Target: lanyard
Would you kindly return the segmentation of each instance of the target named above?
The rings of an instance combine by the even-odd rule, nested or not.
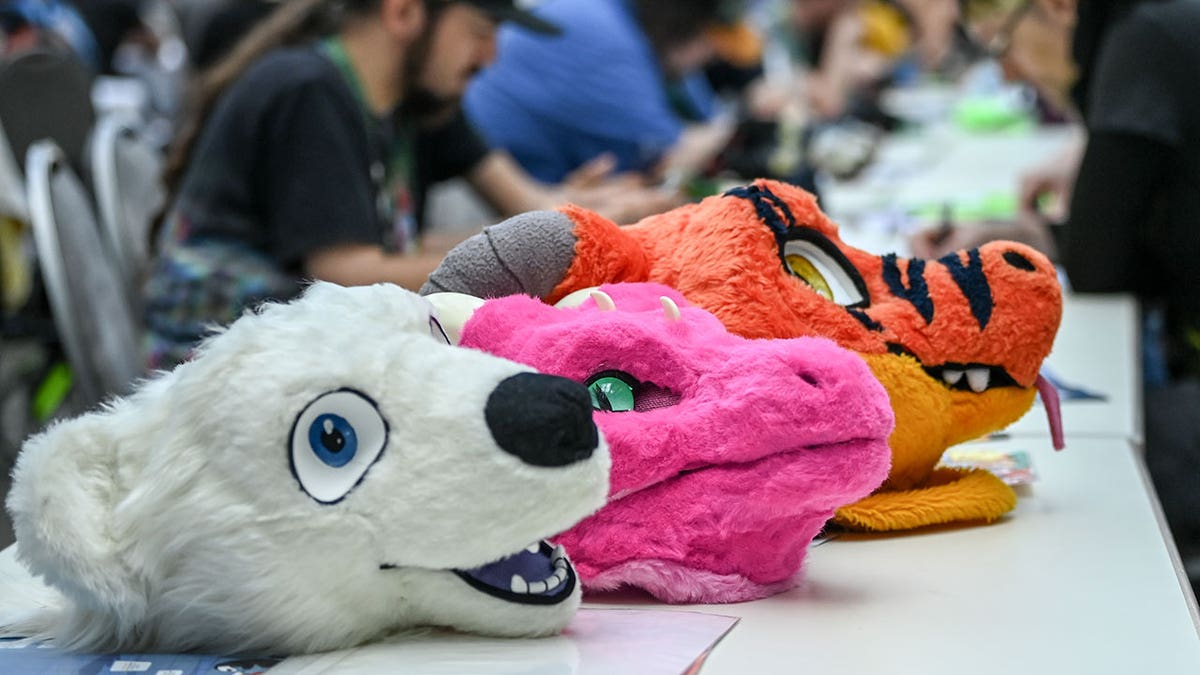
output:
[[[380,120],[372,114],[360,79],[341,41],[336,36],[320,40],[319,49],[337,68],[358,102],[366,128],[370,158],[369,174],[375,189],[377,213],[384,226],[381,232],[385,248],[391,250],[403,250],[415,240],[416,231],[412,193],[413,161],[411,130],[394,115]]]

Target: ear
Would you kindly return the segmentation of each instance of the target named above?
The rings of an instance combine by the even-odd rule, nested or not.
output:
[[[381,0],[380,7],[380,14],[384,28],[391,34],[407,44],[411,43],[427,29],[427,17],[424,0]]]
[[[126,563],[120,555],[124,543],[113,528],[113,511],[123,496],[115,433],[126,423],[134,423],[127,404],[117,403],[118,407],[57,424],[46,431],[27,440],[13,470],[13,483],[7,502],[18,544],[18,555],[30,570],[64,593],[83,614],[99,613],[113,618],[115,631],[124,631],[139,623],[145,614],[146,597],[138,590]]]

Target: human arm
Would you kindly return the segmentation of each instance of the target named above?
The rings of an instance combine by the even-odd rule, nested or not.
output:
[[[1002,240],[1018,241],[1035,247],[1064,266],[1075,290],[1086,292],[1131,291],[1136,289],[1139,266],[1138,261],[1139,233],[1152,209],[1154,193],[1165,179],[1174,158],[1174,150],[1166,144],[1136,134],[1101,132],[1090,136],[1073,185],[1066,222],[1056,226],[1032,206],[1021,209],[1015,221],[961,226],[948,229],[930,229],[917,234],[910,243],[917,257],[936,258],[955,250],[977,247],[987,241]]]
[[[561,184],[549,185],[535,180],[519,166],[513,158],[503,151],[492,150],[466,174],[467,180],[494,209],[506,217],[529,211],[551,209],[566,203],[577,203],[619,223],[633,222],[647,215],[667,210],[679,204],[681,200],[679,193],[647,187],[640,177],[632,174],[612,175],[610,158],[602,156],[580,167]]]
[[[1083,133],[1072,137],[1062,149],[1045,161],[1026,172],[1020,177],[1018,189],[1018,209],[1024,216],[1035,216],[1043,214],[1053,220],[1060,221],[1064,219],[1070,206],[1071,196],[1087,142]]]
[[[857,89],[883,76],[892,59],[862,46],[865,28],[856,3],[852,3],[833,20],[828,29],[828,34],[817,65],[805,77],[806,94],[813,111],[819,116],[825,118],[836,118],[843,114]]]
[[[444,251],[424,252],[413,255],[387,253],[381,246],[351,243],[333,246],[314,251],[305,259],[305,270],[308,277],[334,282],[344,286],[365,285],[382,282],[391,282],[416,292],[444,257]]]

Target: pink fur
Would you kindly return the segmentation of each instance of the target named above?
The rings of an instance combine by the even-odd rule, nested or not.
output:
[[[739,574],[718,574],[659,560],[634,560],[601,572],[592,577],[588,582],[589,591],[617,590],[623,586],[632,586],[644,589],[664,601],[678,604],[708,602],[739,602],[759,599],[789,590],[798,585],[801,579],[799,574],[779,582],[765,585],[755,584]],[[713,598],[726,598],[726,600],[713,600]]]
[[[642,588],[667,602],[734,602],[756,598],[791,587],[800,572],[808,545],[836,508],[868,495],[886,478],[890,457],[886,440],[895,423],[886,393],[859,357],[822,338],[750,340],[730,334],[712,314],[688,305],[677,292],[658,284],[620,284],[601,287],[616,301],[617,311],[600,312],[590,300],[576,309],[556,309],[526,296],[488,300],[463,327],[461,343],[582,382],[599,371],[619,370],[681,396],[675,406],[643,411],[594,413],[610,445],[613,461],[609,504],[556,539],[569,550],[587,590],[610,589],[623,583]],[[667,321],[658,297],[669,296],[681,307],[681,321]]]

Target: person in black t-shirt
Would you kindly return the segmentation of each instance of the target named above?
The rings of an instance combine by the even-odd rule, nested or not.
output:
[[[147,281],[144,298],[151,366],[168,367],[186,358],[202,336],[266,299],[284,300],[298,294],[304,279],[316,278],[348,285],[388,282],[418,289],[448,247],[421,235],[420,225],[425,189],[436,181],[463,175],[501,213],[510,214],[575,201],[622,220],[673,206],[678,198],[617,177],[605,180],[607,159],[592,163],[562,187],[533,182],[506,154],[490,151],[462,116],[459,101],[470,78],[494,58],[496,22],[508,20],[531,30],[554,34],[557,28],[514,6],[513,0],[289,0],[245,36],[228,56],[204,74],[194,108],[171,151],[166,172],[169,205],[156,238],[158,252]]]
[[[1034,83],[1047,98],[1079,113],[1087,129],[1086,143],[1022,179],[1019,221],[985,228],[959,228],[946,238],[921,233],[912,243],[916,253],[934,257],[990,239],[1019,239],[1042,249],[1063,264],[1075,292],[1127,292],[1137,294],[1148,314],[1143,329],[1146,461],[1170,525],[1195,586],[1200,584],[1200,379],[1200,173],[1200,0],[966,0],[963,4],[967,30],[1010,71]],[[1048,192],[1066,205],[1066,221],[1053,226],[1037,205]]]

